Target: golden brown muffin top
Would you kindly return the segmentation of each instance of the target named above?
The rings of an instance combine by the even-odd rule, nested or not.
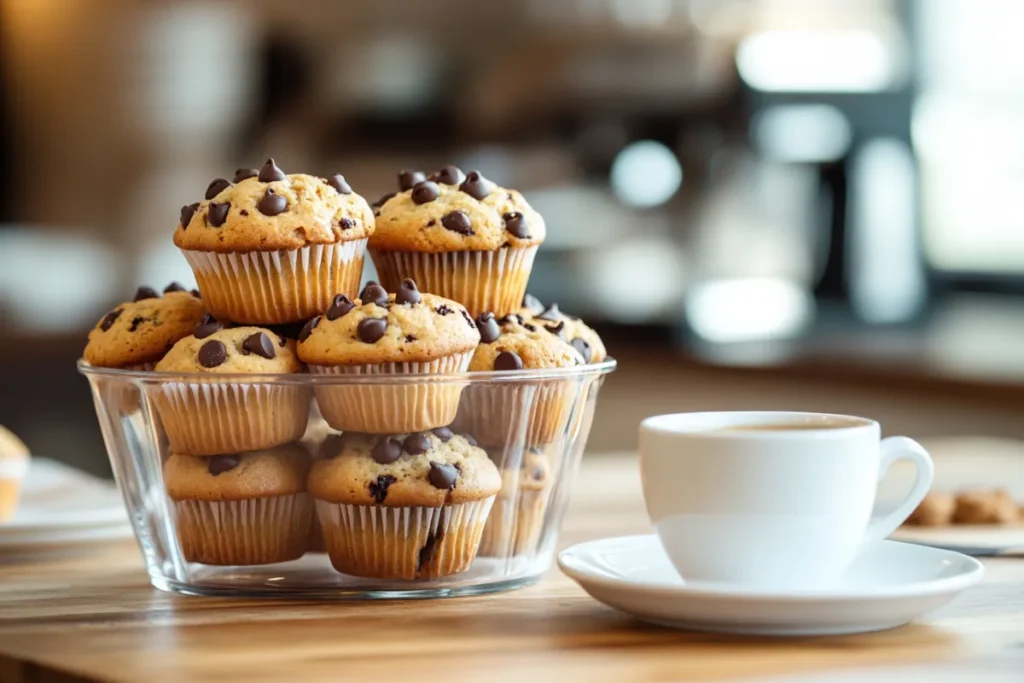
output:
[[[156,366],[156,372],[205,373],[221,374],[230,373],[299,373],[304,369],[295,352],[295,342],[278,335],[264,328],[246,326],[224,329],[215,321],[208,317],[193,329],[191,335],[178,341]]]
[[[209,456],[196,456],[171,454],[164,466],[164,480],[169,496],[174,500],[231,501],[304,493],[310,464],[310,455],[300,444],[292,443],[264,450]]]
[[[571,344],[580,354],[587,363],[599,363],[607,358],[607,351],[599,335],[579,318],[560,311],[557,302],[545,306],[534,297],[527,293],[522,307],[517,313],[524,321],[543,326]]]
[[[490,313],[484,313],[477,320],[481,341],[471,361],[470,371],[480,371],[534,369],[568,367],[584,364],[583,358],[573,346],[541,325],[526,321],[514,314],[506,316],[499,321]]]

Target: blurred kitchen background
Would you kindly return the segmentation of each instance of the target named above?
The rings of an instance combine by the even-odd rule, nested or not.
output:
[[[246,2],[109,0],[0,0],[0,418],[36,451],[102,473],[108,470],[87,386],[74,367],[89,326],[140,286],[195,281],[170,239],[181,206],[199,198],[210,180],[274,156],[286,172],[341,173],[369,200],[392,191],[399,168],[432,169],[450,161],[522,191],[547,220],[550,234],[538,257],[530,292],[588,320],[604,335],[621,368],[606,384],[589,450],[632,449],[640,416],[674,410],[781,407],[861,413],[884,419],[887,430],[919,436],[968,433],[1024,437],[1024,2],[1017,0],[251,0]]]

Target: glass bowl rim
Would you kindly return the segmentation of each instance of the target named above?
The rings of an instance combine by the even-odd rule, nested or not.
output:
[[[102,367],[91,365],[82,358],[77,361],[78,371],[87,377],[103,377],[127,382],[155,385],[174,383],[192,384],[196,383],[219,384],[237,383],[290,385],[311,387],[321,385],[401,385],[425,383],[459,383],[466,384],[497,383],[524,383],[548,380],[572,380],[606,375],[616,370],[617,362],[612,356],[601,362],[569,367],[494,371],[468,371],[456,373],[396,374],[372,374],[368,375],[348,374],[278,373],[175,373]]]

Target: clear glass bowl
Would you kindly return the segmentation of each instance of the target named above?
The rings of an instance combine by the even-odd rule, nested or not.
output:
[[[398,598],[464,595],[512,589],[533,583],[550,568],[576,469],[590,430],[599,388],[616,364],[611,358],[601,363],[562,369],[428,375],[269,375],[179,374],[97,368],[79,360],[79,369],[90,382],[105,445],[153,586],[187,594],[343,598]],[[437,420],[450,421],[453,432],[472,435],[501,474],[502,488],[483,509],[487,521],[461,545],[465,562],[453,570],[450,565],[426,578],[405,579],[360,577],[340,573],[325,550],[320,521],[309,509],[325,516],[327,508],[308,497],[302,506],[276,509],[306,510],[301,520],[292,513],[296,526],[310,520],[309,541],[293,553],[302,557],[272,564],[203,564],[187,534],[207,534],[213,544],[232,542],[230,525],[204,529],[200,520],[167,494],[163,466],[175,450],[206,458],[239,439],[258,449],[264,440],[298,440],[313,460],[321,456],[321,445],[354,417],[348,408],[365,404],[407,406],[426,395],[436,399],[426,411],[407,410],[421,429]],[[442,508],[406,508],[418,510],[440,517]],[[361,509],[359,513],[384,514],[382,510]],[[245,416],[259,415],[248,428]],[[344,553],[336,541],[330,553]],[[423,542],[421,532],[408,542]]]

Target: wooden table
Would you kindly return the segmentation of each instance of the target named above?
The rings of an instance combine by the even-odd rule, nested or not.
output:
[[[775,640],[686,633],[645,625],[595,602],[555,569],[537,586],[508,594],[447,600],[370,603],[322,603],[181,597],[150,588],[135,545],[115,543],[84,559],[0,566],[0,681],[31,682],[81,680],[124,681],[324,680],[387,681],[573,681],[602,682],[730,679],[901,682],[923,680],[1024,681],[1024,559],[988,559],[984,583],[921,622],[887,632],[856,636]],[[646,531],[634,458],[586,458],[563,534],[564,545],[601,536]]]

